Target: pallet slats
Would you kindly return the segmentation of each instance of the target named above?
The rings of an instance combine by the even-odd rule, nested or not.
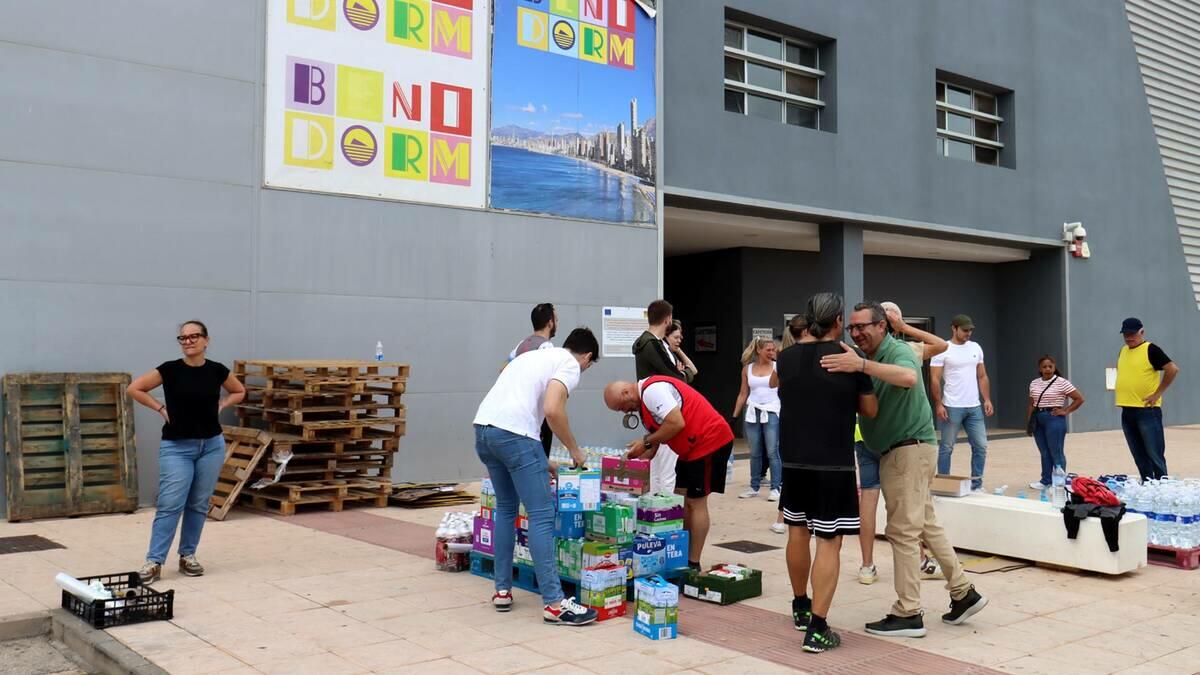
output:
[[[255,468],[271,443],[271,437],[264,431],[226,425],[222,427],[223,434],[226,444],[226,457],[210,502],[208,516],[216,520],[224,520],[228,513],[237,502],[239,495],[252,476]]]
[[[132,378],[126,373],[18,373],[4,376],[6,474],[8,517],[11,521],[102,513],[131,512],[137,507],[136,456],[131,398],[125,392]]]

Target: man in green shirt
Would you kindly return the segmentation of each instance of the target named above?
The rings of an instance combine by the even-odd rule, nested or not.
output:
[[[863,372],[872,376],[879,407],[876,418],[859,420],[867,449],[880,456],[880,483],[887,513],[886,535],[893,549],[895,587],[898,599],[885,619],[866,624],[866,633],[900,637],[921,637],[925,635],[920,603],[920,541],[924,541],[942,567],[951,596],[950,611],[942,616],[943,622],[958,625],[985,607],[988,599],[978,593],[966,577],[954,551],[934,513],[930,486],[936,471],[937,448],[931,410],[920,378],[920,363],[907,345],[887,334],[886,313],[878,303],[866,302],[856,305],[847,328],[853,341],[869,358],[861,358],[846,345],[843,353],[824,357],[821,365],[831,372]]]

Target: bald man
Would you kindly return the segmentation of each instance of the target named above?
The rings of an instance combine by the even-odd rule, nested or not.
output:
[[[698,569],[703,548],[709,529],[708,495],[713,492],[724,493],[727,463],[732,451],[734,436],[727,422],[698,391],[675,377],[656,375],[637,382],[619,381],[609,383],[604,392],[605,405],[611,410],[639,414],[643,425],[649,433],[628,445],[627,458],[654,458],[664,444],[678,456],[676,488],[675,492],[685,497],[684,524],[689,533],[689,566]]]

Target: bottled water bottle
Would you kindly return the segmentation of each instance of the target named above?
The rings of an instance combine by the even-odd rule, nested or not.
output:
[[[384,360],[383,346],[381,341],[377,341],[375,349],[375,360],[380,362]]]
[[[1067,503],[1066,483],[1066,473],[1062,466],[1055,466],[1052,475],[1052,505],[1059,509]]]
[[[733,479],[734,467],[734,459],[732,453],[731,453],[727,463],[726,483],[730,483]]]

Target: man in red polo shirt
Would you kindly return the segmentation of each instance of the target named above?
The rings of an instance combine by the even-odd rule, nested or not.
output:
[[[697,569],[709,528],[708,495],[713,492],[724,493],[727,463],[732,451],[734,436],[727,422],[700,393],[675,377],[656,375],[645,379],[636,384],[626,381],[611,382],[604,391],[605,405],[612,410],[640,414],[643,425],[650,433],[628,445],[628,458],[654,458],[663,443],[678,455],[676,493],[685,496],[684,524],[689,533],[689,565]]]

